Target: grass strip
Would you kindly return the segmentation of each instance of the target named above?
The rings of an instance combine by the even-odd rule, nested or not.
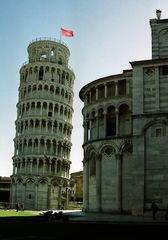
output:
[[[0,217],[24,217],[28,216],[28,217],[32,216],[36,216],[40,214],[38,213],[37,213],[29,211],[17,211],[19,212],[8,210],[10,211],[6,210],[8,211],[0,211]]]

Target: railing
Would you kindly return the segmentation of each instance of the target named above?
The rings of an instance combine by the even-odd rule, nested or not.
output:
[[[29,45],[33,43],[33,42],[42,41],[48,41],[46,40],[50,41],[53,41],[61,44],[67,47],[68,49],[68,45],[64,42],[55,38],[49,37],[39,37],[41,38],[37,38],[33,40],[29,43]]]

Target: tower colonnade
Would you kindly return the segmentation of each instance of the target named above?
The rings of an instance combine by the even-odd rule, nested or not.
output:
[[[71,144],[70,144],[66,141],[60,141],[62,140],[55,141],[55,139],[49,138],[43,139],[45,138],[34,138],[28,137],[30,138],[26,138],[20,139],[22,138],[15,139],[15,156],[19,156],[23,154],[31,155],[32,154],[34,155],[45,154],[53,156],[55,155],[60,157],[65,158],[69,160],[70,154]]]
[[[19,98],[20,100],[25,99],[25,100],[34,98],[38,99],[38,97],[45,99],[48,99],[48,96],[52,97],[49,99],[54,100],[58,100],[64,102],[66,98],[67,101],[68,99],[68,102],[70,105],[73,98],[73,93],[68,91],[67,87],[62,87],[59,83],[56,87],[52,84],[46,85],[45,83],[41,84],[43,83],[37,84],[33,83],[25,87],[25,83],[19,90],[20,91]]]
[[[39,118],[35,117],[37,118],[23,119],[22,117],[22,120],[19,119],[16,124],[17,136],[25,135],[26,134],[28,136],[32,134],[32,133],[36,133],[37,135],[40,133],[47,136],[48,132],[51,136],[56,134],[57,132],[59,135],[60,136],[64,136],[64,139],[66,139],[70,140],[71,136],[72,129],[72,125],[66,122],[58,121],[57,121],[54,119],[50,119],[46,120],[45,118]]]
[[[36,115],[40,117],[40,116],[53,117],[57,117],[58,119],[67,120],[71,123],[72,119],[72,117],[73,109],[69,106],[65,104],[62,104],[61,102],[58,104],[53,101],[40,100],[42,101],[31,99],[33,100],[26,100],[21,102],[17,105],[18,109],[18,118],[29,116],[36,116]]]
[[[30,173],[38,176],[39,175],[41,174],[45,176],[52,176],[59,175],[57,176],[68,178],[69,176],[70,163],[65,159],[64,161],[61,161],[61,158],[55,158],[43,159],[43,155],[40,159],[40,157],[33,157],[33,159],[30,155],[30,157],[26,157],[22,159],[17,158],[13,159],[13,175],[17,174],[21,175],[22,174],[28,174]],[[30,171],[27,171],[28,166],[30,167]]]
[[[50,79],[51,82],[56,82],[65,86],[67,86],[71,88],[73,87],[73,79],[71,75],[72,68],[68,66],[66,70],[62,66],[60,62],[57,68],[52,66],[54,64],[50,63],[49,62],[47,67],[46,64],[47,58],[39,59],[40,63],[40,65],[35,65],[34,61],[33,64],[31,61],[31,65],[28,65],[28,62],[23,64],[23,65],[20,71],[20,77],[23,83],[28,81],[27,80],[29,79],[29,82],[35,82],[39,80],[42,81],[46,79]]]

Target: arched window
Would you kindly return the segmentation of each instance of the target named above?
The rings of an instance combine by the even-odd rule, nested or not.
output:
[[[118,83],[118,95],[126,95],[126,80],[119,80]]]
[[[59,57],[58,64],[62,65],[62,59],[63,58]]]
[[[106,130],[106,136],[115,136],[116,134],[116,119],[115,112],[115,108],[114,106],[110,106],[110,108],[109,106],[107,110],[106,123],[107,123]]]
[[[121,106],[120,104],[119,111],[119,133],[120,135],[129,134],[131,133],[131,122],[129,110],[129,106],[126,104],[122,104]]]
[[[39,80],[43,80],[43,73],[44,75],[43,67],[40,67],[39,74]]]

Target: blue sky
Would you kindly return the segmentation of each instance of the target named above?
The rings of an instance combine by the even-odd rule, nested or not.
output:
[[[91,81],[106,76],[121,73],[125,69],[130,69],[130,61],[146,59],[151,59],[151,32],[149,23],[149,19],[156,18],[155,12],[157,8],[162,10],[162,18],[168,18],[168,0],[101,0],[58,0],[0,0],[0,27],[1,31],[0,38],[0,49],[1,53],[0,62],[0,83],[1,88],[0,101],[0,176],[10,176],[12,173],[12,158],[14,151],[13,139],[15,135],[16,105],[18,100],[19,74],[19,70],[22,65],[28,59],[27,50],[28,45],[34,38],[45,37],[60,38],[59,34],[61,26],[62,28],[74,30],[74,38],[63,37],[62,39],[69,47],[71,54],[69,63],[76,75],[74,91],[74,106],[72,142],[71,159],[71,172],[82,170],[83,151],[82,149],[83,137],[82,116],[81,112],[83,104],[79,98],[79,92],[82,87]]]

